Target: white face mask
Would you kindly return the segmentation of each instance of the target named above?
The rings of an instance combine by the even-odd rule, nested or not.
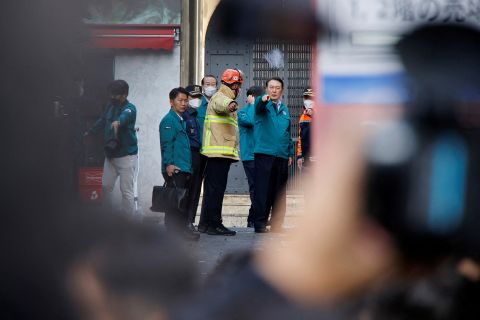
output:
[[[304,105],[306,109],[313,109],[314,105],[314,101],[312,100],[304,100]]]
[[[197,98],[196,98],[194,99],[193,99],[189,101],[189,105],[194,108],[198,108],[201,104],[201,99]]]
[[[211,97],[217,92],[217,88],[213,86],[203,87],[204,93],[207,97]]]

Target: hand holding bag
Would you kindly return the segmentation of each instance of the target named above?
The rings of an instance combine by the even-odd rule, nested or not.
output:
[[[159,212],[176,211],[184,212],[187,210],[188,198],[188,189],[184,188],[177,187],[173,178],[173,186],[167,186],[167,182],[162,186],[154,186],[152,194],[152,205],[150,209],[155,212]]]
[[[120,148],[121,147],[121,143],[119,139],[118,138],[118,132],[116,128],[114,130],[114,137],[106,141],[104,147],[104,151],[107,158],[113,158]]]

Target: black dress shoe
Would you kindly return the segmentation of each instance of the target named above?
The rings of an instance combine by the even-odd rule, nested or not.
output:
[[[247,224],[247,228],[254,228],[254,223],[252,221],[248,221]]]
[[[266,228],[255,228],[255,233],[269,233],[269,230]]]
[[[197,229],[198,231],[198,232],[202,233],[206,233],[208,229],[208,225],[204,224],[199,224]]]
[[[217,235],[228,236],[232,236],[236,235],[236,231],[230,230],[221,224],[216,227],[208,227],[207,234],[210,235]]]

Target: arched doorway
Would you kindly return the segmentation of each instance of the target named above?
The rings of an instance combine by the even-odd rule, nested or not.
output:
[[[222,2],[213,14],[207,29],[205,45],[205,74],[212,74],[220,78],[222,72],[228,68],[237,68],[245,72],[245,81],[238,101],[241,107],[245,104],[247,88],[254,85],[265,86],[265,81],[274,76],[278,76],[284,79],[285,85],[283,100],[289,108],[292,118],[292,131],[295,147],[298,135],[298,120],[302,112],[303,98],[303,91],[310,83],[313,44],[303,40],[295,41],[291,40],[253,39],[240,39],[226,38],[220,31],[220,15]],[[226,192],[230,194],[248,194],[248,185],[242,164],[239,162],[234,164],[231,168]],[[290,170],[289,192],[297,190],[299,173],[295,165]]]

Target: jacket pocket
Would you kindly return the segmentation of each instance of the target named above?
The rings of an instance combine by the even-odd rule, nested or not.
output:
[[[287,131],[288,128],[289,130],[290,124],[290,117],[285,115],[281,115],[280,117],[279,115],[278,121],[280,128],[282,131],[283,132]]]

